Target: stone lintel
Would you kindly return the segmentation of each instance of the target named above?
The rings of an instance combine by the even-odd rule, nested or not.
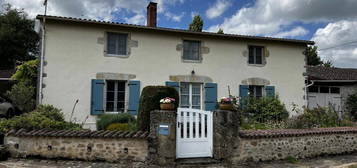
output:
[[[104,72],[100,72],[96,74],[96,78],[98,79],[111,80],[128,80],[136,78],[136,75],[131,74],[115,73]]]
[[[270,85],[270,81],[262,78],[258,78],[257,77],[253,78],[249,78],[244,80],[243,79],[241,83],[245,85],[261,85],[263,86]]]
[[[213,80],[209,77],[205,76],[193,75],[170,75],[169,79],[172,81],[179,82],[195,82],[206,83],[213,82]]]

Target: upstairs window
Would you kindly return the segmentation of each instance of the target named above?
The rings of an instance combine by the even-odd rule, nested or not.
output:
[[[264,51],[264,47],[260,46],[249,46],[249,58],[248,63],[251,64],[263,64],[263,57]]]
[[[253,85],[249,85],[249,89],[248,92],[249,96],[255,98],[259,98],[263,97],[263,86]]]
[[[183,43],[183,59],[185,60],[200,61],[200,54],[201,42],[199,41],[188,40],[184,40]]]
[[[106,106],[105,111],[108,112],[124,112],[125,110],[125,98],[126,86],[126,82],[124,81],[107,80],[106,82],[106,86],[105,106]]]
[[[107,36],[107,54],[110,55],[127,55],[127,44],[128,34],[116,33],[109,33],[108,31]]]

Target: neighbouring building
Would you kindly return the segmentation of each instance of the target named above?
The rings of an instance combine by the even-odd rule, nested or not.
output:
[[[64,17],[38,15],[37,19],[45,26],[43,62],[39,93],[40,97],[39,102],[43,104],[51,104],[62,109],[66,115],[66,119],[69,120],[75,101],[79,100],[74,111],[73,118],[78,122],[85,122],[85,126],[95,130],[96,115],[107,113],[127,112],[136,115],[138,111],[140,92],[147,85],[166,85],[176,87],[180,92],[180,107],[192,108],[211,111],[215,109],[217,98],[228,95],[228,85],[232,95],[244,97],[248,95],[258,97],[276,95],[284,102],[288,110],[291,110],[294,103],[300,107],[306,105],[305,94],[305,53],[307,45],[314,45],[313,41],[265,37],[223,34],[204,32],[194,32],[186,30],[156,27],[156,3],[149,3],[148,8],[148,19],[147,26]]]
[[[346,109],[345,103],[349,95],[357,92],[357,69],[345,68],[340,68],[317,66],[307,66],[307,72],[309,84],[308,91],[308,107],[311,108],[320,107],[324,107],[328,106],[333,107],[337,111],[342,112]]]

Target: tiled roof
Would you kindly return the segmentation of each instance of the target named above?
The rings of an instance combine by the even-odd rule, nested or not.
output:
[[[13,69],[9,69],[7,70],[0,70],[0,78],[11,78],[11,76],[17,71]]]
[[[29,131],[24,129],[21,129],[17,130],[11,130],[11,131],[7,133],[7,135],[18,136],[35,136],[56,137],[78,137],[99,138],[146,138],[150,135],[148,134],[150,133],[141,131],[133,132],[113,131],[100,131],[80,130],[53,130],[47,129],[31,130]]]
[[[285,137],[294,137],[312,135],[334,134],[339,134],[356,133],[357,135],[357,127],[336,127],[332,128],[324,128],[304,129],[289,129],[269,130],[243,130],[239,132],[240,137],[245,138],[264,138]]]
[[[357,69],[347,68],[334,68],[319,66],[308,66],[307,69],[307,75],[308,75],[310,80],[357,80]]]
[[[244,35],[230,34],[224,33],[226,34],[221,34],[210,32],[195,32],[187,30],[159,27],[150,27],[141,25],[137,25],[124,23],[115,22],[103,21],[89,19],[75,18],[71,17],[51,16],[47,15],[45,20],[52,20],[63,21],[81,23],[89,23],[94,24],[109,25],[118,26],[140,30],[148,30],[160,32],[171,32],[187,34],[192,35],[199,35],[216,37],[233,38],[241,39],[260,40],[265,40],[272,41],[285,42],[296,43],[313,45],[315,41],[300,40],[294,39],[278,38],[270,37],[254,36]],[[39,19],[43,19],[45,15],[39,15],[35,18]]]

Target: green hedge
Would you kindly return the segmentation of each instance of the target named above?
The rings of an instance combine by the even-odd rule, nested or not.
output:
[[[150,118],[150,112],[154,110],[160,109],[160,99],[167,97],[170,97],[175,99],[175,105],[176,109],[178,107],[179,99],[179,95],[176,89],[172,87],[162,86],[148,86],[144,88],[141,94],[138,118],[138,127],[140,130],[147,131],[149,130]]]
[[[100,130],[106,130],[107,127],[112,124],[119,123],[128,123],[135,122],[135,118],[131,115],[128,113],[123,113],[119,114],[104,114],[99,116],[96,125],[97,123],[97,129]]]

